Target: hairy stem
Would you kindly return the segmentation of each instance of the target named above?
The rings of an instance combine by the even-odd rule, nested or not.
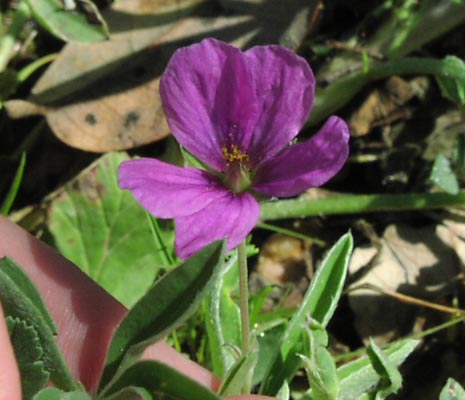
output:
[[[249,334],[250,330],[249,323],[249,317],[248,300],[249,296],[248,291],[248,270],[247,266],[246,245],[243,241],[238,248],[239,279],[240,301],[239,300],[240,309],[242,332],[242,351],[244,355],[248,354],[249,350],[249,345],[250,341]]]
[[[438,193],[385,194],[361,195],[343,195],[313,200],[302,200],[298,199],[288,200],[272,201],[261,204],[261,221],[305,217],[323,215],[350,214],[372,212],[399,211],[406,211],[461,206],[465,205],[465,190],[461,190],[458,194]]]
[[[248,302],[249,298],[248,283],[248,270],[247,263],[246,244],[244,240],[238,247],[239,284],[240,297],[239,301],[241,321],[242,339],[242,352],[243,356],[248,356],[250,349],[250,329],[249,306]],[[250,394],[251,388],[252,371],[250,371],[249,378],[242,388],[242,394]]]

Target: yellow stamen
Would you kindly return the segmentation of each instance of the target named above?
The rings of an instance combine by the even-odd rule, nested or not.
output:
[[[237,162],[242,164],[248,162],[249,158],[248,154],[244,153],[239,149],[237,145],[232,145],[228,147],[222,147],[222,153],[226,161],[228,166],[232,164]]]

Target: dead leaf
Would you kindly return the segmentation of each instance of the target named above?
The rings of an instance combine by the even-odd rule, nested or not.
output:
[[[352,135],[356,137],[366,135],[376,126],[391,124],[397,120],[410,118],[412,114],[412,109],[406,105],[413,97],[420,95],[415,88],[419,86],[418,79],[408,82],[397,76],[392,76],[386,82],[384,88],[373,90],[357,111],[351,117],[349,122]]]
[[[439,154],[443,154],[447,156],[451,155],[459,134],[463,133],[465,129],[465,122],[463,118],[463,113],[455,107],[446,111],[435,119],[433,129],[426,140],[426,147],[423,153],[423,158],[428,161],[434,161]]]
[[[272,284],[282,284],[288,282],[294,282],[299,281],[302,277],[306,275],[306,270],[304,249],[301,240],[282,234],[274,234],[266,241],[261,250],[256,269],[259,274],[268,282]]]
[[[308,265],[310,262],[307,252],[301,240],[282,234],[273,234],[262,246],[256,267],[256,271],[252,274],[251,281],[251,285],[257,292],[270,285],[276,285],[273,290],[270,296],[284,308],[297,307],[301,302],[305,290],[308,286]]]
[[[156,1],[138,0],[120,0],[102,13],[109,26],[112,40],[90,44],[68,44],[33,88],[31,101],[40,107],[55,135],[71,146],[89,151],[100,152],[132,148],[164,138],[170,133],[164,118],[158,93],[159,79],[170,56],[178,48],[200,40],[205,37],[215,37],[245,47],[255,44],[279,42],[295,47],[300,43],[307,30],[312,11],[319,1],[296,0],[286,3],[286,8],[277,0],[259,0],[243,2],[227,2],[226,7],[233,9],[225,12],[217,3],[205,0]],[[20,113],[14,104],[8,106],[9,110],[16,115]],[[246,11],[234,12],[239,3]]]
[[[351,287],[367,284],[415,297],[432,301],[437,300],[452,292],[455,280],[462,266],[456,254],[456,246],[454,242],[458,239],[451,230],[445,231],[442,224],[432,225],[421,228],[414,228],[401,224],[387,226],[382,239],[379,253],[373,246],[355,249],[349,267],[350,274],[360,274],[362,268],[368,268],[367,273],[360,279],[353,283]],[[370,336],[379,344],[384,343],[411,330],[419,309],[367,289],[360,289],[349,293],[349,302],[355,316],[355,327],[366,344]],[[461,241],[461,246],[465,246],[465,242]]]

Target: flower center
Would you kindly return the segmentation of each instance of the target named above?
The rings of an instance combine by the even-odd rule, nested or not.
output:
[[[244,153],[239,149],[237,145],[231,145],[228,147],[222,147],[222,153],[227,163],[228,168],[230,164],[237,163],[244,163],[248,161],[249,160],[249,156],[245,153]]]
[[[231,145],[228,147],[222,147],[222,153],[226,162],[226,169],[223,183],[234,193],[241,193],[251,185],[251,176],[250,171],[246,164],[249,160],[248,154],[240,150],[237,145]]]

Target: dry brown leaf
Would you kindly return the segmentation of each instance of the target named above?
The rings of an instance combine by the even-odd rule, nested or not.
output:
[[[442,239],[444,241],[450,243],[460,261],[460,264],[462,268],[462,272],[465,272],[465,210],[455,209],[457,210],[449,210],[442,220],[442,224],[438,226],[438,234]]]
[[[242,2],[250,12],[222,16],[218,4],[204,0],[155,1],[139,0],[121,0],[114,3],[103,15],[109,26],[111,37],[110,41],[87,44],[68,44],[33,88],[31,101],[39,106],[56,136],[71,146],[89,151],[98,152],[127,149],[164,138],[170,133],[164,117],[158,93],[159,78],[172,52],[182,46],[198,41],[204,37],[213,36],[241,46],[259,43],[278,41],[295,47],[300,43],[308,25],[311,6],[307,0],[295,0],[286,8],[284,16],[278,2],[261,1]],[[24,108],[17,108],[17,104],[12,103],[5,105],[12,115],[19,115]],[[277,24],[273,9],[280,11],[281,24]],[[234,9],[235,2],[227,5]]]
[[[463,118],[463,113],[455,107],[452,107],[434,119],[434,127],[432,131],[428,136],[426,140],[426,147],[423,153],[423,158],[428,161],[434,161],[439,154],[443,154],[449,156],[451,155],[455,144],[456,144],[458,135],[464,132],[465,126],[465,122]]]
[[[356,137],[365,135],[369,133],[371,129],[377,126],[390,124],[400,119],[407,119],[411,117],[412,111],[406,104],[415,96],[419,94],[415,88],[419,86],[418,79],[408,82],[397,76],[392,76],[386,82],[384,88],[373,90],[357,111],[353,113],[349,121],[352,135]]]
[[[307,253],[301,240],[282,234],[273,234],[262,246],[256,267],[256,270],[252,276],[251,283],[255,290],[259,291],[270,284],[277,285],[272,291],[271,295],[283,308],[296,307],[301,303],[304,292],[308,285],[308,265],[310,261],[306,255]]]
[[[373,247],[355,249],[349,268],[351,274],[360,273],[361,269],[370,264],[370,270],[359,280],[354,283],[351,287],[367,284],[424,299],[435,301],[450,293],[456,277],[460,271],[461,264],[456,254],[456,242],[458,238],[450,229],[446,229],[444,225],[439,224],[416,229],[405,225],[392,225],[386,228],[382,240],[379,252]],[[355,325],[361,337],[366,341],[372,336],[380,344],[390,340],[411,330],[418,308],[412,307],[368,289],[360,289],[349,293],[349,302],[355,316]],[[461,242],[462,248],[465,243]]]
[[[130,148],[155,141],[165,137],[170,133],[161,108],[158,92],[159,79],[153,79],[145,84],[133,87],[128,82],[125,75],[99,83],[94,89],[89,89],[85,96],[75,96],[76,101],[71,103],[58,106],[45,106],[35,103],[16,100],[6,102],[5,107],[11,117],[26,117],[30,115],[39,114],[45,115],[50,126],[56,136],[69,145],[86,151],[101,152]],[[116,89],[116,93],[110,93]]]
[[[305,252],[301,240],[282,234],[274,234],[266,241],[261,250],[256,269],[259,274],[269,283],[274,284],[283,284],[291,281],[296,282],[306,275]]]

